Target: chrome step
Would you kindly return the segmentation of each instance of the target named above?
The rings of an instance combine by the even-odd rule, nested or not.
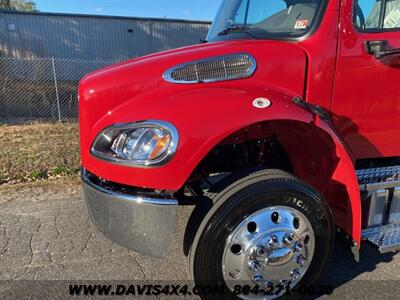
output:
[[[381,253],[385,253],[389,252],[398,251],[400,250],[400,224],[391,224],[382,226],[366,229],[362,231],[362,237],[372,243],[376,245]]]
[[[375,168],[365,169],[361,169],[356,171],[357,176],[361,191],[371,191],[380,189],[384,189],[396,187],[400,187],[400,166],[392,166],[390,167]]]

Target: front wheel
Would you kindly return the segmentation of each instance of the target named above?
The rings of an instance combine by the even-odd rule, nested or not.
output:
[[[191,254],[191,272],[197,285],[214,284],[223,287],[223,299],[274,299],[284,296],[287,292],[303,285],[309,286],[317,280],[325,268],[332,252],[334,240],[334,225],[331,212],[326,202],[320,194],[311,187],[287,173],[277,170],[264,170],[248,174],[237,179],[216,195],[214,206],[203,221],[196,235]],[[221,299],[221,295],[210,295],[202,295],[203,299]]]

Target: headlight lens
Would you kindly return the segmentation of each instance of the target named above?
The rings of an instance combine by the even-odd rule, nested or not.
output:
[[[115,125],[105,129],[99,134],[94,143],[91,150],[92,154],[97,157],[108,161],[120,164],[134,166],[152,166],[164,164],[172,157],[176,150],[178,142],[178,134],[176,128],[172,125],[168,123],[160,121],[146,121],[137,123]]]

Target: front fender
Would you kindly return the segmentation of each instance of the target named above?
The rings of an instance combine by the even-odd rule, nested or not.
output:
[[[244,80],[242,86],[231,85],[215,87],[207,85],[196,85],[195,89],[189,87],[177,93],[175,89],[165,89],[161,92],[147,93],[120,105],[108,113],[96,123],[88,128],[81,124],[81,130],[84,130],[81,137],[82,161],[84,168],[98,176],[117,183],[153,189],[175,191],[181,188],[198,165],[211,150],[216,145],[235,132],[250,125],[269,120],[291,120],[315,126],[316,130],[323,131],[330,138],[337,161],[331,177],[331,181],[324,190],[320,190],[331,204],[338,196],[345,197],[346,208],[339,206],[333,208],[336,220],[339,225],[347,230],[359,244],[361,223],[361,201],[353,161],[345,146],[329,123],[317,117],[310,111],[293,103],[294,95],[263,88],[248,84]],[[160,120],[170,122],[178,129],[179,135],[178,149],[173,159],[165,165],[157,168],[136,168],[114,165],[94,158],[90,153],[91,144],[95,138],[104,128],[117,123],[135,122],[141,120]],[[253,104],[254,99],[261,97],[270,99],[271,105],[266,108],[256,108]]]
[[[181,188],[194,169],[213,147],[229,135],[242,128],[261,121],[282,119],[297,120],[308,123],[313,120],[312,114],[293,104],[291,100],[293,96],[287,96],[281,93],[252,86],[234,87],[207,87],[207,85],[197,85],[195,89],[188,88],[177,93],[175,89],[167,89],[139,96],[116,107],[92,125],[84,118],[80,119],[81,137],[81,153],[83,166],[96,175],[118,183],[147,188],[176,191]],[[136,168],[113,165],[95,158],[90,153],[91,146],[95,138],[104,128],[114,124],[134,122],[141,120],[160,120],[170,122],[178,129],[179,135],[178,149],[173,159],[165,165],[157,168]],[[271,106],[265,109],[260,109],[253,106],[254,98],[265,97],[271,101]]]

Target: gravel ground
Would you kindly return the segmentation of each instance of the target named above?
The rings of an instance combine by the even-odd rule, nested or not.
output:
[[[178,223],[170,246],[169,256],[164,259],[151,258],[120,247],[107,240],[91,225],[81,193],[81,187],[78,182],[61,182],[56,181],[21,185],[4,185],[0,187],[0,298],[47,298],[42,295],[46,291],[48,298],[64,298],[69,295],[67,282],[76,281],[87,283],[91,281],[134,282],[147,283],[152,280],[166,284],[173,282],[183,282],[189,279],[187,268],[187,258],[183,256],[182,243],[186,223],[192,211],[191,207],[180,207]],[[400,278],[400,255],[394,254],[379,255],[369,244],[362,247],[360,263],[355,263],[339,237],[329,269],[324,276],[322,281],[333,285],[334,289],[333,295],[321,298],[348,299],[371,299],[396,299],[400,292],[398,285]]]

